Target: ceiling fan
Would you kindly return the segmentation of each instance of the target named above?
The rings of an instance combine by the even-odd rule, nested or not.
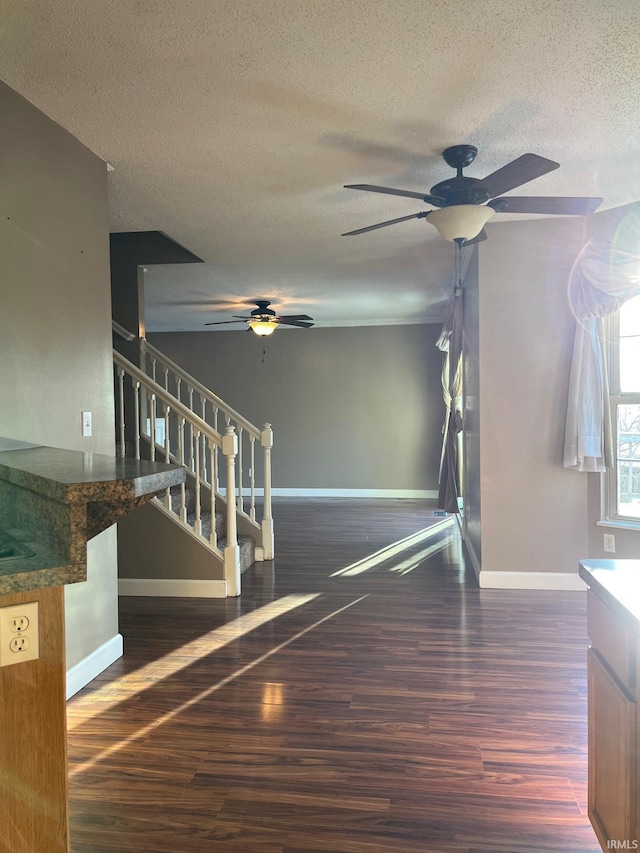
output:
[[[257,308],[252,311],[248,317],[233,315],[235,319],[227,321],[216,321],[207,323],[203,325],[219,325],[237,323],[241,321],[246,322],[251,330],[259,336],[269,336],[280,325],[286,325],[307,328],[314,326],[312,318],[307,315],[289,315],[277,316],[275,312],[268,307],[272,302],[266,300],[255,300]]]
[[[560,164],[531,153],[524,154],[482,179],[463,176],[463,169],[469,166],[477,156],[477,148],[466,143],[447,148],[442,155],[446,163],[456,170],[456,175],[433,186],[428,194],[424,193],[365,184],[345,185],[345,188],[417,198],[433,206],[436,210],[423,211],[348,232],[341,236],[353,236],[412,219],[427,218],[444,238],[462,245],[476,244],[488,238],[483,226],[497,213],[584,215],[593,213],[602,202],[602,198],[574,197],[545,197],[507,196],[501,195],[558,168]]]

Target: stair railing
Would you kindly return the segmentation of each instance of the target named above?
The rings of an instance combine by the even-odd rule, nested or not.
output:
[[[238,512],[254,527],[261,531],[261,543],[266,561],[274,558],[274,536],[271,493],[271,451],[273,444],[273,432],[270,424],[266,423],[262,429],[254,425],[145,339],[140,338],[141,367],[144,373],[183,403],[217,432],[221,420],[228,426],[235,426],[238,445],[236,464],[235,490],[229,492],[228,483],[226,494],[231,503],[235,501]],[[260,490],[257,472],[262,475],[263,500],[261,513],[256,498]],[[219,480],[214,480],[216,490],[220,489]],[[216,471],[220,470],[216,463]]]
[[[180,487],[178,506],[174,508],[174,496],[167,488],[160,502],[165,511],[173,515],[198,538],[205,541],[223,562],[228,596],[239,596],[241,589],[240,553],[237,536],[236,507],[233,500],[221,501],[214,485],[223,478],[229,495],[235,493],[236,458],[238,453],[238,439],[233,425],[229,424],[222,435],[143,371],[114,350],[113,355],[116,374],[116,404],[117,440],[119,456],[130,456],[139,460],[145,452],[151,460],[178,463],[186,467],[195,483],[195,512],[193,526],[187,521],[186,488],[184,482]],[[220,503],[226,515],[226,546],[223,552],[218,545],[215,524],[216,503]],[[203,537],[201,517],[203,502],[211,500],[211,531],[208,538]],[[226,463],[223,471],[218,471],[218,454],[224,456]]]

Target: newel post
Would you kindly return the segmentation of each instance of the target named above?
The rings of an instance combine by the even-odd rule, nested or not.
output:
[[[240,556],[237,535],[235,496],[235,462],[238,451],[238,439],[233,426],[228,425],[222,438],[222,452],[226,459],[227,472],[226,483],[227,523],[226,537],[227,543],[224,550],[224,573],[227,586],[227,596],[240,596],[241,587]]]
[[[274,558],[274,531],[272,513],[271,490],[271,449],[273,445],[273,434],[270,423],[266,423],[261,433],[261,445],[264,450],[264,503],[263,516],[261,525],[262,529],[262,541],[264,552],[264,560],[270,560]]]

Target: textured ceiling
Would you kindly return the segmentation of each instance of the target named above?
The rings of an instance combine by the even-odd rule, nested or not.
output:
[[[225,319],[251,297],[271,297],[289,313],[309,313],[322,325],[420,321],[438,316],[449,284],[453,250],[423,219],[344,239],[341,232],[423,210],[421,201],[341,189],[344,183],[372,183],[424,191],[453,173],[439,157],[445,146],[465,142],[481,149],[468,173],[480,178],[527,151],[561,162],[561,168],[514,192],[531,195],[601,195],[606,209],[640,199],[640,138],[638,133],[640,5],[636,0],[409,0],[61,0],[1,0],[0,77],[114,167],[109,177],[112,230],[161,230],[205,260],[205,264],[148,268],[146,289],[148,330],[201,330],[206,320]]]

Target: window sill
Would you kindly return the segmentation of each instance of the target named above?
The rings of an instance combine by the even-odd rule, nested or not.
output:
[[[604,519],[596,522],[596,526],[612,528],[623,529],[638,532],[640,533],[640,518],[638,521],[634,521],[623,519]]]

